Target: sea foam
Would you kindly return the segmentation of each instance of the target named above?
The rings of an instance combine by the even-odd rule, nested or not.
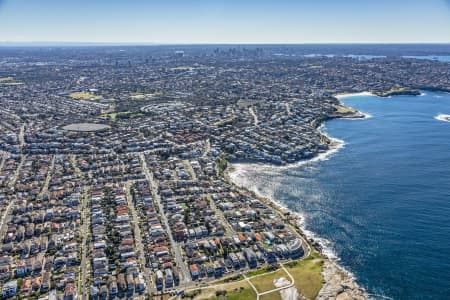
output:
[[[304,213],[290,210],[284,204],[277,200],[274,196],[277,187],[280,183],[276,181],[271,181],[270,185],[264,185],[264,191],[259,188],[257,182],[251,174],[260,173],[270,174],[274,176],[282,176],[280,171],[301,166],[310,165],[320,161],[326,161],[345,146],[345,141],[328,136],[323,130],[324,126],[323,124],[319,127],[319,131],[326,136],[331,142],[331,146],[329,150],[321,153],[310,159],[301,161],[283,166],[278,166],[255,163],[250,164],[246,163],[240,163],[232,164],[232,169],[228,174],[232,182],[238,186],[253,192],[259,197],[268,199],[276,206],[283,210],[288,210],[297,217],[297,223],[307,238],[318,243],[322,249],[322,253],[337,265],[339,269],[347,274],[351,279],[356,280],[355,275],[337,263],[341,261],[334,249],[332,242],[319,236],[306,228]]]
[[[440,114],[434,117],[437,120],[445,122],[450,122],[450,115],[446,114]]]

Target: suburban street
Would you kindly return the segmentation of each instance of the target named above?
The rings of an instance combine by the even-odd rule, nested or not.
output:
[[[1,156],[0,165],[0,170],[2,170],[7,157],[7,154],[1,151],[0,152],[0,158]]]
[[[190,175],[192,180],[195,181],[197,181],[196,173],[195,172],[192,167],[192,166],[188,160],[183,160],[183,163]]]
[[[82,200],[81,218],[82,222],[81,233],[83,237],[82,246],[81,244],[82,249],[81,262],[81,270],[80,274],[81,278],[79,282],[79,292],[81,289],[81,293],[79,295],[79,299],[85,300],[89,299],[89,289],[87,283],[88,273],[87,275],[87,270],[89,263],[86,258],[89,247],[90,241],[87,240],[90,231],[89,228],[89,215],[87,214],[88,208],[87,210],[89,199],[89,192],[88,187],[83,187]]]
[[[38,199],[42,199],[43,196],[47,193],[50,181],[51,180],[54,167],[55,163],[56,156],[54,155],[53,154],[52,158],[45,181],[43,186],[38,196],[37,197]]]
[[[8,183],[8,187],[13,188],[14,188],[15,184],[17,180],[21,170],[24,162],[26,158],[26,155],[21,155],[21,159],[19,164],[14,174],[10,179]]]
[[[209,139],[206,139],[204,145],[205,143],[204,151],[202,155],[202,157],[205,157],[210,153],[211,149],[211,144]]]
[[[249,113],[252,115],[254,122],[253,121],[254,125],[254,126],[258,126],[259,121],[257,116],[253,108],[254,107],[250,107],[249,109]]]
[[[147,291],[151,293],[153,290],[153,286],[149,268],[146,267],[145,250],[142,240],[142,236],[139,224],[140,224],[140,219],[136,211],[130,191],[130,189],[132,182],[127,182],[125,185],[125,191],[126,195],[127,203],[132,215],[132,223],[134,227],[134,237],[138,254],[138,258],[140,266],[143,271],[145,281],[148,288]]]
[[[158,207],[159,212],[163,223],[166,229],[171,245],[171,249],[173,250],[175,259],[181,271],[184,284],[188,284],[191,281],[189,271],[184,261],[181,253],[180,248],[173,238],[167,218],[165,215],[163,206],[161,203],[161,199],[158,192],[158,186],[152,174],[149,170],[145,158],[145,156],[142,152],[139,156],[141,161],[142,168],[146,177],[149,182],[152,191],[152,195]]]
[[[13,206],[15,202],[16,201],[10,201],[3,214],[2,215],[0,222],[0,235],[3,236],[4,236],[4,232],[6,231],[7,225],[7,224],[11,218],[11,209]]]
[[[7,224],[11,218],[11,210],[15,202],[16,201],[12,200],[8,204],[2,215],[0,222],[0,236],[4,236],[4,232],[6,231],[7,225]],[[25,156],[21,156],[21,160],[13,176],[8,183],[8,187],[10,188],[14,188],[16,182],[25,159]],[[2,164],[4,163],[4,159],[2,159]]]
[[[19,136],[18,134],[19,144],[19,149],[22,149],[24,144],[24,136],[25,128],[25,124],[21,124],[23,125],[20,127]]]

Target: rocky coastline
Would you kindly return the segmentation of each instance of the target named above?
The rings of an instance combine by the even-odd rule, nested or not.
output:
[[[342,270],[333,262],[329,260],[325,260],[322,273],[324,280],[322,288],[319,293],[316,299],[319,300],[329,300],[333,299],[340,300],[362,300],[367,299],[366,295],[363,289],[359,287],[359,286],[352,277],[350,277],[348,273]]]
[[[347,272],[340,267],[325,254],[321,244],[312,238],[307,238],[299,226],[302,235],[315,250],[320,253],[324,262],[322,273],[323,279],[323,285],[316,299],[325,300],[337,299],[342,300],[350,300],[348,299],[360,300],[367,299],[365,292],[356,282],[354,278]],[[366,118],[366,115],[352,108],[342,105],[340,102],[336,107],[336,111],[328,116],[328,118],[317,120],[316,127],[319,130],[320,125],[329,120],[338,118],[351,119],[359,119]],[[273,208],[280,210],[281,214],[285,212],[286,208],[282,207],[273,199],[266,199],[271,202]],[[233,168],[233,166],[225,172],[225,176],[229,182],[231,182],[242,188],[242,186],[233,181],[229,175]],[[244,162],[240,161],[239,163],[247,164],[255,163],[254,161],[248,160]],[[332,139],[325,135],[323,135],[331,143]],[[303,299],[303,296],[299,295],[300,299]]]
[[[393,96],[417,96],[421,95],[421,94],[420,90],[416,89],[402,88],[398,88],[400,89],[392,89],[387,91],[381,92],[374,92],[373,94],[377,96],[385,98]]]

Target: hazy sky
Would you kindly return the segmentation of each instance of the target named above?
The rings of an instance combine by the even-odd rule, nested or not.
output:
[[[450,0],[265,0],[76,0],[0,0],[0,41],[56,41],[101,42],[144,42],[167,43],[299,43],[354,42],[450,42]]]

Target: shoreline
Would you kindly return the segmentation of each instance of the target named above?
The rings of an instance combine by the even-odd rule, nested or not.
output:
[[[339,100],[343,98],[361,96],[370,96],[384,98],[390,98],[394,96],[422,96],[426,95],[425,91],[436,92],[447,92],[446,90],[438,89],[416,88],[407,88],[403,87],[403,88],[392,89],[384,91],[369,91],[357,92],[339,93],[334,95],[333,97]]]
[[[350,299],[369,299],[369,295],[367,291],[358,284],[356,275],[339,264],[340,258],[332,249],[331,242],[324,238],[319,237],[316,233],[306,229],[305,218],[305,214],[290,209],[278,200],[272,195],[268,195],[258,189],[255,184],[250,183],[248,179],[251,178],[246,174],[249,170],[256,171],[281,170],[298,167],[326,160],[345,146],[345,141],[330,136],[322,130],[327,120],[324,119],[316,129],[330,141],[328,150],[317,153],[312,157],[290,164],[280,166],[254,162],[245,162],[229,163],[229,167],[225,172],[225,177],[235,185],[254,193],[259,198],[268,200],[280,213],[288,212],[294,216],[295,222],[301,233],[305,238],[310,247],[312,247],[322,255],[325,261],[324,267],[322,271],[324,283],[316,299],[326,299],[336,297],[344,293]],[[371,118],[373,116],[356,110],[355,117],[349,116],[334,116],[328,120],[337,119],[358,120]],[[340,94],[333,96],[343,105],[341,99],[348,97],[361,96],[378,96],[369,92],[355,93]]]
[[[350,97],[365,96],[373,96],[377,97],[377,95],[373,93],[368,91],[363,91],[365,92],[346,93],[342,93],[334,95],[335,98],[339,100],[342,100],[340,99]]]
[[[309,245],[316,250],[323,256],[325,263],[322,271],[323,279],[323,285],[316,299],[324,300],[327,299],[336,299],[338,294],[340,299],[371,299],[375,298],[392,299],[385,296],[371,293],[359,285],[357,276],[340,264],[341,259],[333,250],[331,241],[321,237],[306,228],[306,212],[292,210],[274,197],[272,186],[268,191],[263,187],[259,189],[256,183],[252,178],[252,173],[259,172],[275,172],[291,168],[295,168],[315,163],[321,161],[327,160],[335,153],[345,146],[345,141],[329,136],[326,132],[322,131],[326,121],[336,119],[357,120],[366,119],[372,117],[371,115],[357,111],[354,116],[363,115],[363,117],[353,117],[350,115],[334,115],[319,121],[317,129],[323,135],[330,141],[328,150],[315,153],[313,157],[285,165],[276,165],[257,162],[242,162],[230,163],[230,167],[226,172],[229,179],[235,185],[252,192],[257,196],[268,201],[281,212],[288,212],[293,215],[297,226]],[[358,93],[345,93],[332,96],[339,101],[339,105],[347,107],[342,101],[345,97],[370,96],[381,98],[388,98],[396,96],[403,96],[399,94],[384,96],[365,91]],[[435,91],[421,90],[417,93],[406,90],[404,96],[425,96],[430,92],[439,93],[441,92],[450,94],[448,91]],[[434,119],[444,122],[450,122],[450,114],[437,114]]]
[[[366,96],[375,97],[382,97],[378,95],[368,91],[362,91],[364,92],[346,93],[341,93],[333,95],[333,97],[339,101],[339,105],[355,111],[352,115],[332,115],[331,117],[332,119],[337,118],[351,120],[355,120],[368,119],[374,117],[368,113],[363,112],[346,105],[342,101],[342,99],[346,98],[359,97]],[[390,97],[386,97],[384,98],[388,98]]]
[[[340,258],[334,251],[329,240],[320,237],[315,233],[305,228],[305,213],[292,210],[266,192],[259,190],[255,183],[251,181],[250,176],[246,173],[251,172],[266,171],[277,171],[285,169],[294,168],[326,160],[345,146],[345,141],[330,136],[325,132],[321,131],[327,121],[335,119],[358,120],[371,118],[371,115],[354,109],[345,105],[341,100],[348,97],[367,96],[383,98],[390,98],[393,96],[425,96],[427,90],[420,90],[407,89],[400,91],[379,93],[366,91],[362,92],[336,94],[332,96],[338,101],[341,106],[354,110],[353,115],[347,113],[331,115],[328,118],[320,120],[316,127],[318,131],[330,141],[328,150],[315,153],[313,157],[301,160],[294,163],[283,165],[276,165],[259,162],[246,161],[242,162],[229,162],[230,167],[226,170],[225,175],[230,182],[239,187],[254,193],[259,198],[269,201],[273,208],[278,210],[280,213],[287,212],[294,216],[295,223],[308,244],[322,255],[325,262],[322,272],[323,278],[323,285],[316,299],[324,300],[338,297],[344,299],[371,299],[372,296],[379,296],[371,294],[358,284],[357,276],[340,264]],[[434,117],[441,121],[450,122],[450,115],[440,115]]]
[[[291,210],[281,202],[275,199],[273,195],[264,194],[264,192],[259,190],[256,186],[250,183],[246,174],[248,172],[257,171],[277,171],[295,168],[327,160],[345,146],[345,142],[322,133],[328,138],[334,142],[334,145],[327,151],[318,154],[312,158],[299,161],[299,162],[281,166],[258,163],[229,163],[229,166],[226,171],[226,177],[235,185],[254,193],[257,197],[268,200],[277,208],[282,212],[287,211],[296,217],[297,224],[310,243],[311,239],[320,245],[321,249],[316,249],[327,258],[338,261],[339,258],[329,246],[330,242],[318,236],[304,227],[305,225],[304,221],[305,219],[304,213]],[[347,272],[353,276],[350,271],[344,270]]]
[[[271,195],[265,194],[256,187],[256,185],[249,183],[248,177],[245,173],[250,170],[255,171],[280,170],[302,166],[326,160],[345,146],[345,142],[336,138],[330,137],[326,133],[320,132],[332,141],[332,147],[327,151],[318,154],[312,158],[295,163],[283,166],[270,165],[261,163],[230,163],[230,167],[226,171],[226,176],[234,185],[254,193],[257,197],[268,200],[280,213],[287,212],[293,215],[297,226],[309,245],[321,254],[326,262],[322,271],[324,278],[324,283],[316,299],[328,299],[331,297],[335,297],[343,292],[347,295],[352,295],[354,299],[368,299],[369,293],[358,284],[356,275],[339,264],[340,258],[332,249],[331,242],[324,238],[320,237],[315,233],[305,228],[305,214],[290,209]],[[318,130],[325,125],[322,123]]]
[[[261,191],[253,184],[248,183],[246,173],[249,169],[271,168],[284,169],[288,166],[269,166],[261,164],[251,164],[241,163],[239,164],[231,164],[225,175],[234,185],[254,193],[257,197],[265,200],[271,203],[272,207],[281,213],[288,212],[292,215],[296,225],[305,239],[308,245],[320,254],[323,258],[325,262],[322,272],[323,280],[323,285],[316,299],[324,300],[326,299],[335,298],[343,293],[354,296],[347,299],[369,299],[369,293],[362,287],[358,284],[356,275],[339,264],[340,258],[334,251],[329,240],[320,237],[315,233],[306,228],[305,217],[304,213],[292,210],[276,199],[271,195],[265,194]],[[303,161],[299,164],[292,164],[287,167],[300,166],[325,160],[340,149],[343,145],[341,147],[335,148],[323,153],[322,157],[317,156],[311,159]]]

